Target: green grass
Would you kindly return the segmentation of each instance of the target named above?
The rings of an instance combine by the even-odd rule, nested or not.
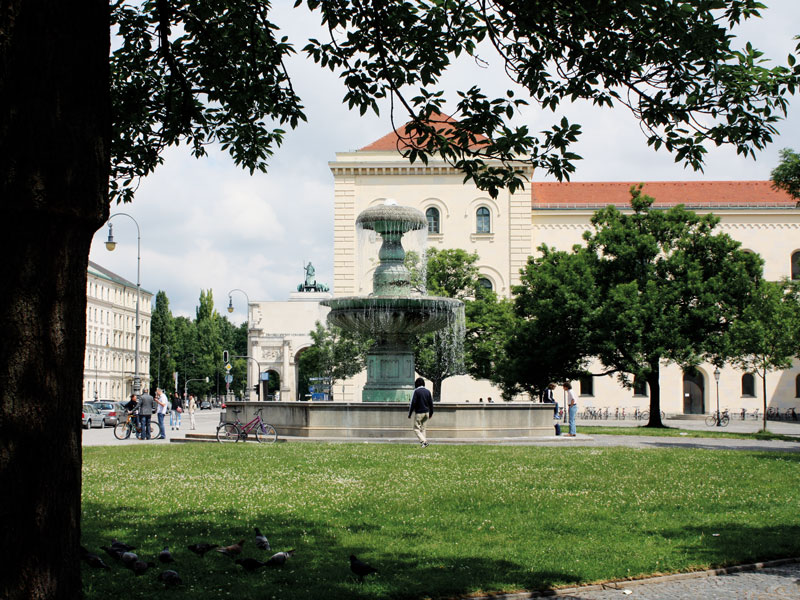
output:
[[[645,436],[672,437],[715,438],[738,439],[754,439],[764,441],[787,441],[800,443],[800,437],[796,436],[761,431],[754,433],[682,429],[669,427],[659,428],[650,428],[643,426],[622,427],[578,426],[579,432],[591,435],[622,435]]]
[[[213,444],[84,448],[82,541],[92,550],[116,537],[139,546],[139,555],[151,560],[165,544],[173,550],[184,585],[168,592],[155,578],[157,569],[139,578],[115,563],[111,572],[83,568],[86,599],[129,598],[341,599],[448,597],[479,592],[531,590],[800,555],[800,454],[671,449],[652,450],[489,446],[432,446],[424,450],[413,444],[325,444],[223,445]],[[260,526],[276,550],[298,549],[286,568],[245,573],[230,559],[212,551],[202,560],[185,549],[189,543],[205,541],[227,545],[246,538],[244,556],[265,557],[253,544],[253,527]],[[359,585],[349,572],[348,557],[352,552],[381,571]]]

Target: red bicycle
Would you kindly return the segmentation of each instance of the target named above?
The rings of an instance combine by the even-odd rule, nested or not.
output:
[[[217,427],[216,434],[217,441],[221,443],[235,443],[241,441],[247,441],[248,434],[253,434],[257,442],[262,443],[273,443],[277,441],[277,433],[274,427],[264,421],[261,416],[262,409],[260,407],[256,412],[256,416],[246,424],[242,424],[238,417],[239,410],[233,410],[235,417],[235,421],[227,421],[222,423]]]

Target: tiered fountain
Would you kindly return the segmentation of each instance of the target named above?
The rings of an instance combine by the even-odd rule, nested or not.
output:
[[[419,210],[388,203],[366,210],[358,216],[357,225],[360,229],[373,231],[382,238],[378,264],[373,277],[373,293],[368,296],[335,298],[322,302],[331,309],[328,318],[330,323],[368,335],[376,340],[367,357],[367,381],[362,394],[362,402],[258,402],[236,403],[244,411],[240,418],[245,422],[254,416],[256,411],[263,410],[263,418],[277,428],[278,435],[317,438],[413,438],[406,407],[412,393],[415,371],[410,342],[414,336],[452,326],[463,314],[463,305],[459,300],[427,296],[413,292],[410,274],[404,263],[406,253],[401,243],[404,233],[426,229],[427,221]],[[437,404],[434,417],[427,429],[432,438],[488,439],[541,437],[554,435],[552,405],[527,402],[503,402],[488,404],[460,402],[454,398]]]
[[[359,332],[376,340],[367,355],[367,382],[362,391],[362,402],[408,402],[411,396],[415,374],[413,353],[409,344],[415,336],[453,325],[462,313],[463,302],[449,298],[413,295],[410,273],[404,263],[406,254],[402,244],[403,235],[408,232],[427,228],[427,220],[421,211],[388,201],[384,204],[369,208],[359,215],[356,222],[357,228],[375,231],[383,239],[379,254],[379,264],[373,275],[373,294],[365,297],[345,297],[322,301],[330,310],[328,322],[348,330]]]

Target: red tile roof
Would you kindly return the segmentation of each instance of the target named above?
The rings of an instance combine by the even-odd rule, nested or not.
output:
[[[654,206],[665,207],[683,204],[688,208],[794,208],[798,203],[787,192],[773,189],[771,181],[663,181],[659,182],[644,182],[643,192],[656,200]],[[630,198],[629,189],[639,182],[533,182],[531,196],[533,209],[598,209],[610,204],[620,207],[628,207]]]
[[[405,139],[401,139],[397,132],[393,130],[386,135],[359,150],[360,151],[393,151],[397,150],[402,151],[410,147]],[[451,123],[455,123],[455,119],[443,114],[434,114],[430,120],[435,124],[438,131],[453,129]],[[396,130],[406,134],[410,121]],[[479,142],[486,139],[485,136],[477,136]]]

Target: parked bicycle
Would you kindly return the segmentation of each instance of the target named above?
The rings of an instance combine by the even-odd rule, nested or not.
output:
[[[114,428],[114,436],[120,440],[128,439],[131,435],[131,433],[135,432],[136,437],[141,437],[141,427],[138,415],[128,413],[126,419],[118,421]],[[158,422],[151,420],[149,429],[150,435],[150,439],[154,439],[163,435],[163,432]]]
[[[730,421],[730,417],[726,408],[722,413],[716,411],[710,415],[705,419],[706,426],[717,426],[718,424],[723,427],[727,426]]]
[[[277,433],[274,427],[264,421],[261,416],[262,407],[256,411],[256,416],[246,424],[242,424],[238,417],[240,410],[233,410],[235,416],[233,421],[225,421],[218,426],[216,432],[216,438],[219,443],[235,443],[241,441],[247,441],[248,434],[253,434],[257,442],[262,443],[274,443],[277,439]]]

